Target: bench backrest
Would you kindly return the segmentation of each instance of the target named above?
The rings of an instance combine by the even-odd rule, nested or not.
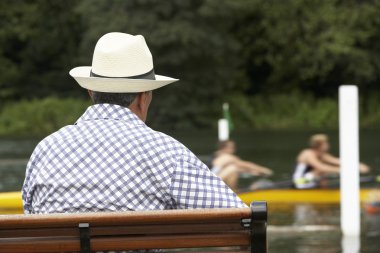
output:
[[[267,212],[266,202],[253,202],[249,208],[178,210],[150,211],[140,211],[109,213],[48,214],[36,215],[8,215],[0,216],[0,252],[26,253],[39,252],[77,252],[86,253],[94,251],[113,251],[143,249],[197,248],[204,247],[217,247],[234,246],[251,247],[251,251],[256,253],[267,252],[267,241],[266,234]]]

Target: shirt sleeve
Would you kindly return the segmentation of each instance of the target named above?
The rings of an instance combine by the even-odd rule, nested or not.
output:
[[[34,189],[34,184],[35,172],[36,172],[35,168],[37,160],[37,155],[39,151],[39,147],[37,146],[34,152],[33,152],[27,165],[26,170],[25,178],[22,189],[22,197],[24,212],[25,214],[29,214],[32,213],[32,197]]]
[[[173,208],[178,209],[212,208],[238,208],[247,207],[231,189],[218,177],[211,172],[199,159],[194,156],[190,160],[179,162],[173,174],[171,183],[170,192],[173,202]]]

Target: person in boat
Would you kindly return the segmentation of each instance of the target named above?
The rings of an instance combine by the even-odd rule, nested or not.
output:
[[[317,134],[310,137],[309,148],[302,150],[299,154],[297,158],[297,162],[293,176],[293,182],[295,187],[299,189],[314,188],[320,185],[319,179],[324,176],[331,174],[336,174],[340,172],[340,159],[334,156],[329,153],[330,147],[328,136],[324,134]],[[370,170],[368,166],[361,163],[360,166],[360,173],[366,173]]]
[[[93,102],[75,124],[66,126],[42,140],[33,152],[27,166],[25,179],[22,190],[22,196],[25,213],[56,213],[169,209],[202,208],[220,208],[247,207],[234,192],[188,149],[184,145],[167,135],[153,130],[145,124],[152,97],[153,90],[179,80],[164,76],[155,75],[152,56],[143,36],[123,33],[108,33],[101,37],[96,44],[91,66],[73,68],[69,74],[88,92]]]
[[[230,140],[218,142],[218,149],[215,153],[212,162],[212,167],[211,171],[221,178],[230,188],[236,191],[238,179],[240,175],[244,173],[256,176],[268,175],[272,175],[274,173],[270,169],[248,161],[244,161],[235,155],[236,150],[236,146],[235,141]]]

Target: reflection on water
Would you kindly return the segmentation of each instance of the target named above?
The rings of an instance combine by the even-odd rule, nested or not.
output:
[[[25,174],[25,169],[27,162],[27,160],[23,159],[0,159],[0,192],[9,191],[19,191],[21,188]]]
[[[35,147],[39,141],[38,139],[22,140],[18,139],[14,140],[7,139],[0,140],[0,192],[9,191],[16,191],[20,190],[24,179],[26,165],[31,154]]]
[[[343,236],[342,239],[342,252],[345,253],[358,253],[360,250],[360,237],[358,236]]]
[[[273,205],[269,205],[270,210],[269,221],[269,242],[270,252],[293,253],[313,253],[328,252],[357,253],[360,246],[360,252],[366,253],[373,252],[380,252],[380,214],[369,214],[362,211],[362,227],[363,233],[360,239],[354,238],[342,238],[340,230],[340,212],[339,205],[304,204],[290,205],[279,204]]]
[[[340,240],[341,236],[339,231],[330,232],[322,231],[324,232],[317,231],[313,232],[302,232],[296,233],[292,232],[284,233],[269,233],[269,252],[288,253],[332,253],[341,252]]]
[[[358,243],[349,238],[342,239],[339,228],[340,216],[339,205],[317,205],[303,204],[297,205],[281,204],[275,205],[269,204],[269,244],[270,252],[291,253],[343,252],[357,252]],[[313,132],[257,132],[255,133],[234,133],[232,137],[236,140],[238,147],[238,154],[244,158],[272,168],[276,174],[274,179],[289,178],[297,152],[306,145],[308,137]],[[24,179],[26,163],[38,140],[0,140],[0,191],[16,191],[20,190]],[[380,214],[369,214],[362,212],[362,227],[363,234],[360,240],[361,253],[380,252]],[[216,134],[208,132],[190,132],[183,133],[175,132],[170,134],[181,141],[195,153],[204,155],[212,153],[215,147]],[[374,170],[375,174],[380,174],[380,131],[362,131],[361,136],[361,159],[369,164]],[[332,145],[332,151],[337,155],[338,139],[337,132],[329,133]]]

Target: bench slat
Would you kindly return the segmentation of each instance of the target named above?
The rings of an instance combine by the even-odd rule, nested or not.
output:
[[[237,246],[250,247],[250,253],[267,253],[266,227],[267,221],[267,207],[265,202],[253,202],[249,208],[213,209],[181,210],[139,211],[104,213],[92,213],[29,215],[16,215],[0,216],[0,253],[11,253],[75,252],[90,253],[90,243],[92,251],[112,251],[144,249],[198,248],[205,247],[224,247]]]
[[[217,223],[224,221],[238,222],[241,218],[250,218],[251,214],[251,210],[248,208],[229,208],[224,209],[211,209],[179,210],[151,211],[134,211],[122,212],[92,213],[50,214],[28,215],[5,215],[1,217],[0,229],[9,227],[16,228],[50,227],[75,227],[79,223],[90,223],[92,227],[104,224],[112,225],[155,224],[176,224],[179,222],[183,224],[190,223]]]
[[[174,234],[197,233],[225,232],[234,231],[243,231],[244,229],[238,222],[233,223],[205,224],[170,224],[166,225],[162,224],[158,225],[124,226],[118,226],[90,227],[91,231],[91,236],[106,235],[113,235],[150,234]],[[54,235],[57,236],[75,236],[79,237],[79,233],[78,226],[70,228],[41,228],[19,229],[0,229],[0,238],[25,237],[41,237]]]
[[[229,233],[197,234],[178,235],[174,234],[155,236],[131,236],[109,237],[93,237],[91,240],[91,247],[92,251],[120,250],[147,249],[152,249],[159,248],[163,249],[178,248],[190,248],[196,245],[197,247],[242,246],[249,246],[250,242],[250,236],[248,232],[239,232],[235,233],[231,232]],[[80,245],[78,238],[72,237],[51,237],[47,238],[40,237],[34,238],[0,239],[0,253],[7,253],[11,252],[16,253],[21,253],[66,252],[79,251]]]

